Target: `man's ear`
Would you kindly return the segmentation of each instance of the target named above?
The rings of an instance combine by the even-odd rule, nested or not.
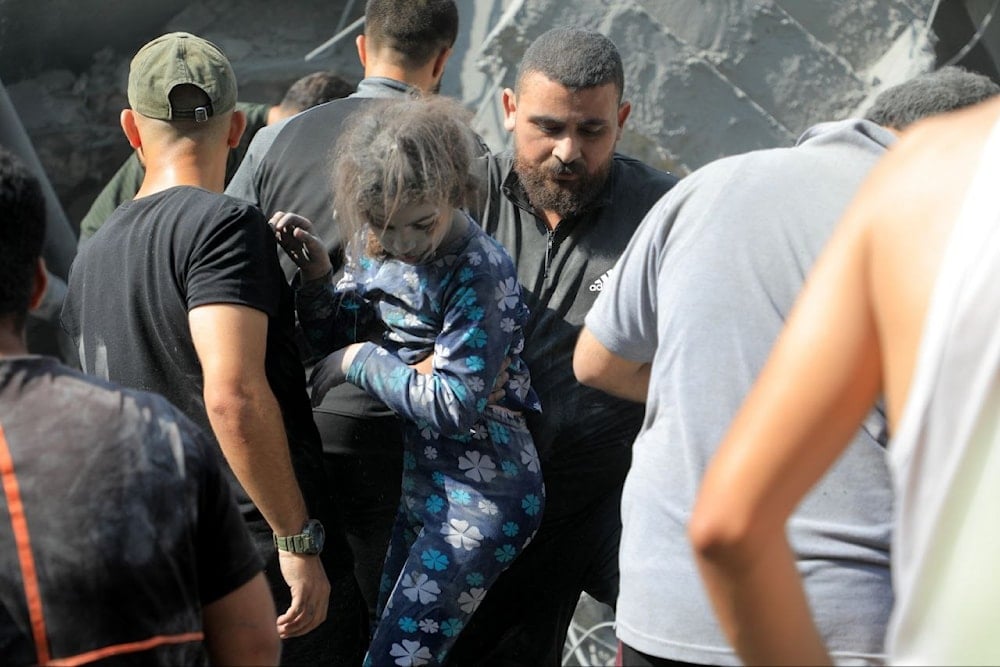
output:
[[[365,35],[363,34],[358,35],[355,41],[359,60],[364,69],[367,65],[367,45]]]
[[[631,105],[629,101],[623,101],[618,109],[617,116],[618,127],[617,132],[617,138],[620,139],[622,135],[623,128],[626,120],[630,114],[631,109]]]
[[[140,149],[142,144],[141,139],[136,122],[135,113],[133,110],[126,108],[121,111],[120,116],[120,125],[130,145],[135,149]]]
[[[446,64],[453,51],[451,47],[442,49],[434,60],[432,72],[432,76],[435,82],[438,82],[442,78]]]
[[[231,116],[228,138],[228,147],[233,148],[239,145],[240,140],[246,128],[247,120],[245,113],[239,110],[234,110]]]
[[[29,301],[29,311],[37,309],[43,300],[48,284],[48,278],[44,260],[40,256],[36,261],[32,286]]]
[[[513,132],[515,126],[516,110],[517,105],[516,98],[514,91],[509,88],[504,88],[502,95],[502,103],[504,114],[504,128],[509,132]]]

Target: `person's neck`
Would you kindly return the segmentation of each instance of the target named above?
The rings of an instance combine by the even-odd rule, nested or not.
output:
[[[1,321],[4,322],[0,326],[0,359],[17,356],[22,356],[29,353],[26,343],[23,328],[15,330],[12,324],[7,321]]]
[[[145,176],[141,186],[135,197],[140,198],[177,186],[191,186],[221,193],[225,186],[225,157],[203,156],[191,150],[147,158]]]
[[[470,224],[468,216],[462,210],[454,209],[449,231],[441,245],[448,245],[453,243],[465,235],[469,228]]]
[[[430,91],[437,85],[430,72],[430,66],[418,69],[405,68],[388,62],[369,60],[369,64],[364,73],[365,78],[381,77],[396,80],[418,89],[425,93]]]
[[[555,230],[562,220],[562,216],[553,211],[540,209],[540,214],[550,231]]]

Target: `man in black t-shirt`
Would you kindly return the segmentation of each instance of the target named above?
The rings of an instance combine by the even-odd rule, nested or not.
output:
[[[154,40],[139,50],[131,64],[128,93],[130,108],[122,112],[121,124],[130,144],[142,153],[147,172],[135,199],[120,206],[78,256],[72,269],[62,323],[77,343],[84,370],[134,387],[162,392],[196,422],[212,432],[231,484],[262,556],[278,609],[277,628],[284,641],[283,663],[356,664],[364,650],[364,614],[342,530],[333,530],[318,434],[311,418],[303,371],[294,341],[292,296],[277,263],[274,238],[259,209],[221,194],[227,151],[238,142],[246,121],[236,110],[236,80],[228,61],[215,45],[187,33],[173,33]],[[329,544],[323,549],[323,523],[331,528]],[[332,597],[327,573],[338,588]]]
[[[41,302],[48,282],[41,253],[44,235],[44,202],[38,182],[7,150],[0,149],[0,454],[0,648],[0,663],[5,665],[78,664],[112,656],[121,665],[232,664],[277,664],[280,646],[274,623],[274,609],[259,559],[205,434],[160,396],[128,389],[82,375],[51,358],[29,355],[25,342],[25,315]]]

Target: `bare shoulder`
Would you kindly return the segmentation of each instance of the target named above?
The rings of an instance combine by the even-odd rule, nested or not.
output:
[[[973,107],[931,118],[913,125],[873,171],[867,196],[877,199],[873,224],[877,234],[887,234],[897,239],[918,229],[925,235],[943,240],[950,230],[980,159],[982,150],[988,136],[1000,117],[1000,100],[993,100]]]
[[[971,108],[931,118],[913,125],[872,171],[852,209],[867,232],[870,246],[868,271],[875,314],[878,321],[884,361],[884,382],[891,422],[897,421],[908,393],[914,362],[922,335],[924,317],[948,237],[958,215],[979,162],[985,141],[1000,116],[1000,102],[992,101]]]

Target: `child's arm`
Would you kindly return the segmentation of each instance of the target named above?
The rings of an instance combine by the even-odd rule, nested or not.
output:
[[[501,263],[501,270],[491,264],[474,270],[467,266],[456,273],[456,285],[449,290],[444,305],[444,325],[436,338],[432,373],[422,374],[371,342],[360,346],[347,371],[347,379],[382,400],[400,416],[446,436],[467,435],[484,411],[496,378],[503,371],[507,355],[518,355],[523,344],[521,325],[527,313],[510,261]]]
[[[378,324],[373,305],[354,291],[340,291],[332,284],[330,273],[317,280],[299,285],[295,293],[295,306],[299,323],[313,356],[324,356],[349,344],[368,339],[371,332]]]
[[[332,265],[322,241],[311,233],[313,223],[298,214],[277,211],[269,222],[281,247],[300,269],[295,296],[298,320],[313,356],[320,357],[349,344],[366,338],[375,322],[375,313],[370,303],[352,290],[335,289],[332,283]]]

